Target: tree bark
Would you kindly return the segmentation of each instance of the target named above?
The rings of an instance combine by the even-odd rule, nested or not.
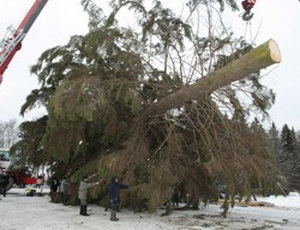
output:
[[[144,119],[150,116],[156,116],[161,115],[171,109],[178,107],[186,102],[200,98],[204,94],[210,95],[213,91],[230,84],[235,81],[240,80],[248,76],[249,74],[254,73],[273,64],[281,62],[281,56],[279,48],[277,44],[274,40],[271,39],[266,42],[255,48],[238,59],[233,61],[227,65],[206,76],[195,83],[191,85],[182,87],[181,89],[174,93],[160,100],[149,107],[145,110],[142,117]]]

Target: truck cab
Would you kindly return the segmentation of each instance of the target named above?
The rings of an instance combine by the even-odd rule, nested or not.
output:
[[[6,149],[0,149],[0,170],[4,171],[7,170],[7,169],[10,165],[11,163],[11,159],[9,153],[10,152]]]
[[[19,187],[24,187],[29,184],[34,185],[32,184],[36,184],[37,179],[36,177],[32,177],[31,174],[26,166],[22,164],[19,164],[13,161],[10,155],[9,150],[5,149],[0,149],[0,170],[5,173],[10,177],[9,184],[7,187],[7,191],[8,190],[15,184]]]

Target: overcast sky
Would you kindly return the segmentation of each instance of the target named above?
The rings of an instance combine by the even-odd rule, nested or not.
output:
[[[255,43],[258,45],[272,38],[277,42],[280,48],[282,57],[282,62],[267,69],[268,74],[265,78],[266,85],[275,91],[276,95],[276,103],[270,111],[271,120],[273,120],[279,129],[285,123],[296,130],[300,130],[300,39],[300,2],[297,0],[258,0],[253,10],[254,16],[251,22],[251,27],[243,22],[238,13],[233,14],[229,21],[232,26],[234,32],[244,35],[249,39],[255,39]],[[24,119],[19,116],[20,108],[25,101],[26,97],[33,89],[38,88],[36,77],[29,74],[29,69],[30,65],[34,64],[42,52],[49,48],[59,45],[63,45],[67,43],[70,37],[75,34],[85,34],[87,31],[87,15],[83,11],[79,0],[49,0],[47,4],[36,21],[23,42],[23,47],[16,55],[6,71],[0,89],[0,121],[7,121],[11,119],[17,119],[21,122]],[[0,16],[0,40],[4,35],[9,24],[17,27],[35,0],[0,0],[1,7]],[[25,116],[26,121],[35,118],[44,113],[43,110],[37,110]],[[174,3],[178,0],[162,0],[162,2],[167,2]],[[95,3],[103,4],[104,0],[94,0]]]

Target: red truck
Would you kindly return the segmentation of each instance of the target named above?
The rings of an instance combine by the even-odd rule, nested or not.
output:
[[[12,161],[8,150],[6,149],[0,149],[0,170],[4,173],[9,176],[9,185],[7,186],[7,190],[9,190],[14,184],[20,187],[24,187],[29,184],[35,184],[37,183],[37,179],[36,177],[32,177],[30,172],[28,168],[24,165],[15,163],[16,162]]]

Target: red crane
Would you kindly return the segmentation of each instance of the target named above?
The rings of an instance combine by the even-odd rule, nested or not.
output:
[[[253,15],[253,13],[251,13],[251,9],[253,8],[256,3],[256,0],[243,0],[241,3],[243,8],[245,11],[242,16],[243,20],[248,21],[252,19]]]
[[[0,42],[0,83],[2,82],[3,76],[4,73],[17,51],[21,49],[22,45],[22,41],[23,41],[26,35],[38,16],[48,1],[49,0],[36,0],[16,30],[11,27],[8,28],[8,31],[5,36]]]
[[[242,16],[243,20],[248,21],[252,19],[253,15],[253,13],[251,13],[251,9],[252,9],[256,2],[256,0],[243,0],[241,4],[242,4],[242,6],[245,11],[243,15]]]

